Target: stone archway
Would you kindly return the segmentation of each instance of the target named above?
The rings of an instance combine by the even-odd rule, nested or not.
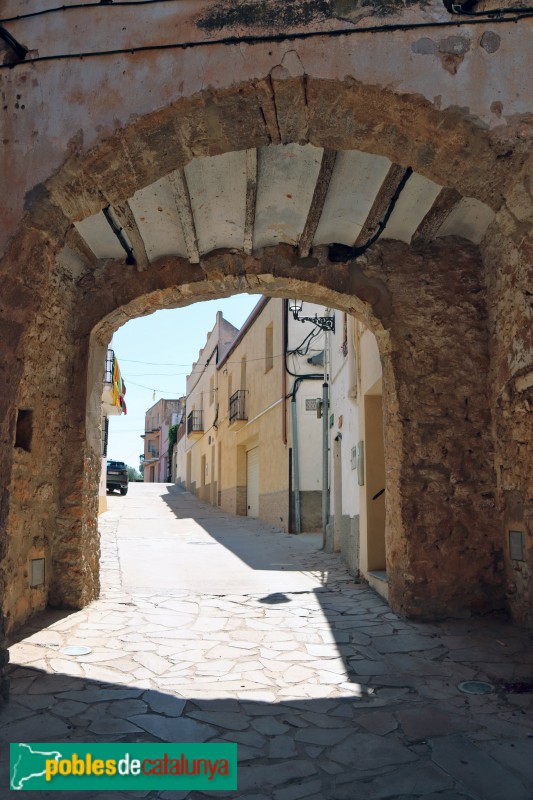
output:
[[[71,153],[54,174],[27,194],[25,220],[11,241],[2,263],[4,273],[5,391],[2,397],[5,447],[1,462],[4,491],[1,520],[10,533],[4,545],[5,610],[22,619],[47,600],[46,589],[36,590],[24,601],[25,574],[21,566],[44,548],[54,563],[49,599],[58,604],[80,606],[97,594],[95,511],[91,498],[97,475],[86,436],[87,380],[97,362],[97,350],[89,345],[96,327],[100,340],[130,314],[253,288],[278,297],[297,287],[302,298],[321,301],[362,316],[379,337],[387,385],[386,418],[391,435],[386,457],[390,483],[387,516],[392,605],[403,613],[428,617],[499,608],[503,601],[502,491],[494,476],[494,446],[489,389],[489,334],[499,329],[503,308],[496,309],[499,280],[494,251],[505,238],[507,252],[517,252],[529,230],[520,181],[525,159],[523,141],[509,149],[512,136],[483,130],[456,106],[443,110],[411,89],[405,93],[339,76],[339,63],[325,76],[307,73],[302,64],[310,59],[311,46],[298,44],[298,51],[272,46],[268,68],[242,81],[173,98],[171,102],[143,108],[139,118],[112,134],[106,112],[102,135],[94,135],[88,149],[71,140]],[[333,265],[322,248],[303,258],[294,247],[282,244],[253,255],[224,252],[205,255],[198,266],[178,257],[160,258],[140,272],[120,261],[94,259],[77,240],[72,225],[109,205],[120,206],[138,190],[198,158],[280,143],[310,143],[333,151],[358,149],[387,157],[456,193],[487,203],[498,216],[484,243],[489,277],[476,246],[452,237],[422,240],[413,248],[394,241],[377,245],[361,260]],[[21,412],[33,412],[33,433],[29,450],[17,445],[16,428],[25,417]],[[527,372],[531,351],[501,379],[506,384]],[[80,257],[75,269],[61,256],[65,244],[74,246]],[[512,490],[525,499],[524,482],[516,479]],[[341,55],[352,65],[353,53],[349,47]]]
[[[330,265],[324,252],[301,263],[292,247],[266,248],[261,257],[217,252],[203,260],[201,272],[182,259],[161,259],[150,271],[132,271],[127,282],[123,281],[123,263],[107,262],[72,295],[71,314],[63,316],[63,337],[55,342],[64,353],[61,395],[69,383],[69,405],[65,408],[63,398],[47,396],[43,409],[34,409],[34,424],[51,426],[58,417],[56,446],[50,450],[48,436],[40,453],[49,474],[58,476],[46,484],[54,496],[42,498],[48,510],[52,574],[49,599],[54,604],[78,607],[98,593],[96,514],[95,500],[99,469],[97,427],[101,357],[113,329],[131,317],[156,309],[229,294],[245,289],[273,296],[296,294],[308,300],[321,302],[362,317],[377,335],[384,364],[384,405],[387,430],[386,459],[388,479],[387,526],[391,605],[400,612],[427,618],[501,606],[501,578],[492,565],[502,557],[493,504],[486,501],[494,492],[489,414],[484,404],[488,358],[483,287],[480,282],[480,260],[475,248],[449,238],[416,254],[403,244],[391,242],[377,247],[363,269],[358,265]],[[24,391],[37,384],[45,396],[45,376],[50,374],[50,361],[43,357],[51,342],[45,338],[38,348]],[[16,516],[24,518],[24,499],[14,497]],[[469,591],[452,579],[457,571],[468,578]],[[468,464],[478,464],[475,487],[469,479]],[[28,461],[23,454],[18,454],[18,477]],[[40,472],[32,477],[44,492]],[[453,369],[439,370],[439,363],[453,364]],[[84,309],[83,317],[76,314],[76,304]],[[37,505],[32,511],[43,516],[44,510]],[[373,306],[361,299],[372,296]],[[458,302],[458,286],[465,296]]]
[[[487,449],[492,447],[485,389],[488,349],[484,319],[485,299],[479,271],[481,264],[476,248],[450,238],[416,253],[400,243],[384,243],[369,255],[364,267],[328,264],[325,250],[303,264],[292,247],[266,248],[261,258],[217,252],[203,261],[204,272],[195,282],[176,285],[177,275],[190,281],[190,264],[172,258],[159,262],[157,285],[143,271],[126,287],[111,276],[116,265],[108,267],[105,285],[114,287],[122,300],[121,308],[106,314],[98,287],[87,288],[85,308],[93,309],[98,322],[92,335],[105,346],[112,332],[127,317],[165,306],[182,304],[245,289],[271,296],[295,295],[352,313],[365,321],[377,337],[384,366],[384,403],[386,430],[388,568],[391,576],[390,593],[392,607],[412,616],[429,617],[502,607],[501,573],[494,567],[502,558],[494,496],[494,473]],[[472,592],[453,579],[458,572],[467,577]],[[476,464],[476,488],[471,481],[471,465]],[[373,306],[360,298],[372,296]],[[142,287],[148,285],[151,291],[146,295]]]

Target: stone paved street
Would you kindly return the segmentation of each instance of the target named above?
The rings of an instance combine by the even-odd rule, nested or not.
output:
[[[19,741],[113,742],[230,741],[239,745],[239,789],[233,793],[165,791],[97,793],[98,799],[236,797],[242,800],[370,800],[388,798],[436,800],[531,800],[533,791],[533,644],[527,633],[498,621],[481,619],[420,625],[400,618],[367,586],[354,582],[337,556],[322,553],[320,535],[288,536],[257,520],[230,517],[172,486],[133,484],[127,497],[109,496],[109,510],[101,517],[103,582],[101,599],[78,613],[48,611],[26,628],[10,649],[12,700],[2,713],[0,733],[5,755],[7,743]],[[495,691],[482,696],[461,693],[458,683],[471,680],[490,681]],[[0,767],[1,789],[9,788],[6,758]],[[77,645],[91,650],[84,655],[70,655],[64,649]],[[53,792],[30,792],[31,799],[58,796]],[[77,792],[79,800],[95,793]]]

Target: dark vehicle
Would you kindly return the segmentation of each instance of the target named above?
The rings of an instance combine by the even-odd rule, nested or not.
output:
[[[128,467],[124,462],[109,460],[107,462],[107,478],[106,483],[108,492],[116,489],[120,490],[121,495],[126,495],[128,490]]]

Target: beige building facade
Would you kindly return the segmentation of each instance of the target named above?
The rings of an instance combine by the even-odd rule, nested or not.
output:
[[[185,405],[185,398],[177,399],[161,399],[146,411],[145,418],[145,432],[142,436],[144,443],[143,463],[144,469],[144,482],[167,482],[171,480],[171,454],[169,450],[169,431],[171,427],[179,423],[184,413]]]
[[[300,531],[315,531],[321,529],[321,425],[316,413],[316,399],[321,393],[322,366],[307,361],[323,349],[322,337],[314,343],[314,324],[294,322],[285,300],[262,298],[240,330],[216,361],[211,357],[216,339],[210,334],[202,354],[206,353],[198,376],[198,363],[190,376],[191,392],[187,398],[187,433],[178,443],[176,458],[176,481],[207,501],[231,513],[259,518],[286,531],[295,531],[296,503],[295,446],[299,449],[298,481],[300,504]],[[293,391],[297,403],[293,414],[291,406]],[[305,352],[299,352],[299,345],[308,341]]]
[[[336,331],[328,336],[328,367],[330,395],[328,447],[330,455],[329,476],[330,485],[329,516],[325,546],[331,551],[341,552],[343,559],[352,573],[361,576],[387,599],[388,593],[385,510],[386,482],[384,454],[387,431],[384,424],[382,399],[383,389],[382,366],[376,338],[365,325],[348,314],[336,312]]]
[[[183,463],[185,474],[181,471],[177,476],[177,481],[182,483],[201,499],[217,504],[219,485],[216,448],[217,432],[220,426],[221,407],[220,409],[217,364],[221,356],[227,349],[239,330],[224,318],[222,312],[217,312],[215,325],[208,335],[205,344],[187,379],[186,412],[186,435],[178,444],[186,449]]]
[[[385,437],[382,401],[383,382],[382,367],[376,338],[366,326],[348,314],[305,302],[301,315],[334,319],[334,330],[325,332],[313,323],[294,319],[288,308],[288,301],[263,298],[230,344],[217,355],[217,326],[210,334],[190,377],[191,394],[187,396],[187,421],[179,435],[174,468],[176,481],[202,499],[233,514],[256,517],[292,533],[322,530],[323,436],[321,402],[325,374],[329,393],[327,416],[327,525],[324,541],[327,550],[340,552],[352,574],[361,576],[386,598],[388,593],[385,524]]]
[[[262,299],[218,366],[220,400],[224,411],[220,428],[219,465],[221,480],[220,504],[223,509],[236,514],[260,518],[285,530],[289,530],[289,495],[288,442],[286,422],[285,386],[281,361],[283,326],[281,301]]]

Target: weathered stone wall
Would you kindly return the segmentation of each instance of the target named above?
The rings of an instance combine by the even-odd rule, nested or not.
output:
[[[20,437],[15,430],[10,491],[11,504],[7,530],[7,548],[2,565],[3,573],[8,576],[3,603],[7,632],[15,628],[48,603],[79,608],[97,594],[98,550],[96,532],[94,482],[100,478],[101,452],[89,452],[85,436],[85,401],[87,361],[83,346],[73,340],[73,326],[77,311],[72,308],[76,298],[74,277],[59,261],[52,269],[40,309],[26,335],[24,367],[17,399],[16,413],[26,415],[27,424]],[[30,589],[30,560],[34,558],[45,558],[45,585]],[[46,260],[46,248],[42,249],[41,259]],[[81,372],[77,361],[83,365]]]
[[[46,548],[46,536],[42,533],[46,525],[33,510],[34,502],[45,511],[50,498],[46,496],[49,488],[40,486],[42,493],[36,490],[33,480],[37,467],[31,455],[21,448],[32,448],[40,455],[43,449],[39,445],[39,427],[43,422],[39,406],[39,387],[35,387],[30,397],[20,395],[20,381],[24,373],[26,348],[35,344],[35,316],[49,296],[51,255],[44,235],[37,229],[13,240],[6,257],[0,265],[1,298],[0,303],[0,425],[2,445],[0,453],[0,485],[2,494],[0,509],[0,537],[2,605],[2,631],[9,631],[13,621],[22,619],[45,602],[42,590],[29,590],[29,558],[32,553],[42,555]],[[33,415],[27,414],[21,430],[17,431],[17,420],[23,419],[18,410],[33,411]],[[20,511],[23,519],[16,519]]]
[[[99,438],[86,428],[87,397],[97,398],[101,379],[91,362],[91,336],[96,330],[100,351],[115,328],[130,317],[159,308],[230,294],[244,288],[274,296],[294,295],[360,316],[376,335],[383,358],[387,485],[387,552],[391,606],[403,613],[427,618],[491,610],[503,606],[501,515],[495,499],[494,453],[488,387],[489,363],[486,293],[481,260],[475,247],[447,238],[419,252],[399,243],[382,243],[359,264],[331,265],[322,250],[314,257],[300,262],[294,249],[284,245],[265,250],[261,257],[219,252],[206,258],[202,273],[180,258],[162,259],[153,269],[140,273],[131,268],[127,276],[110,261],[75,283],[60,275],[51,285],[49,301],[35,325],[21,397],[28,401],[33,387],[42,397],[43,444],[50,443],[49,422],[58,427],[58,444],[42,457],[55,499],[44,544],[53,548],[49,601],[57,605],[81,606],[97,594],[97,493],[100,459],[93,444]],[[16,465],[11,523],[27,520],[26,542],[32,547],[41,521],[24,510],[24,499],[47,483],[39,469],[32,470],[27,484],[17,483],[22,473]],[[17,542],[18,570],[31,551],[22,552]],[[276,514],[288,497],[273,497]]]
[[[32,327],[35,322],[35,317],[42,305],[47,300],[54,253],[45,234],[39,230],[29,230],[14,238],[0,265],[0,440],[2,444],[0,452],[0,558],[5,559],[8,544],[5,535],[10,503],[9,487],[11,483],[17,419],[17,411],[19,407],[19,386],[24,370],[24,362],[26,355],[26,341],[30,342]]]
[[[14,35],[45,56],[64,51],[101,50],[103,38],[126,50],[123,54],[24,64],[0,70],[4,158],[0,179],[4,208],[0,220],[0,367],[0,487],[0,556],[19,570],[34,548],[52,547],[51,601],[77,606],[97,593],[96,492],[98,465],[94,443],[86,437],[86,386],[91,334],[100,323],[100,345],[126,319],[160,308],[251,290],[279,296],[294,294],[361,316],[379,339],[387,388],[387,518],[392,605],[407,614],[444,615],[498,607],[502,601],[502,559],[507,525],[524,526],[527,559],[507,566],[508,590],[516,619],[531,623],[531,443],[529,378],[531,257],[529,242],[532,201],[527,180],[515,181],[529,157],[532,141],[530,76],[533,66],[529,25],[511,22],[488,26],[445,27],[426,36],[417,29],[330,38],[330,31],[358,18],[362,8],[347,1],[311,5],[303,1],[286,4],[165,4],[127,11],[107,5],[91,10],[91,26],[82,17],[50,15],[10,26]],[[136,191],[197,157],[283,142],[307,142],[334,149],[357,149],[380,154],[466,196],[478,197],[500,213],[501,237],[485,250],[485,278],[475,248],[444,239],[426,253],[398,245],[376,247],[365,265],[330,265],[323,256],[298,262],[293,249],[284,246],[251,258],[217,253],[199,267],[176,260],[161,261],[141,275],[121,264],[99,264],[69,283],[55,283],[54,258],[71,223],[132,196]],[[63,363],[56,355],[50,361],[69,401],[61,463],[45,452],[50,435],[44,426],[42,448],[47,477],[14,448],[17,408],[34,409],[34,426],[44,419],[49,400],[53,425],[59,429],[61,414],[47,374],[47,349],[55,333],[72,341]],[[58,514],[43,533],[24,498],[35,491],[36,502],[44,503],[49,480]],[[131,44],[171,43],[177,29],[192,48],[131,53]],[[416,4],[380,4],[401,22],[417,21],[420,10]],[[235,36],[261,33],[261,42],[213,43],[213,31],[227,29]],[[16,618],[34,608],[20,600],[24,578],[7,591]],[[445,13],[439,1],[424,8],[424,19],[438,22]],[[492,368],[490,383],[485,280],[489,289]],[[44,408],[30,406],[32,381]],[[10,548],[5,526],[24,539]],[[293,27],[317,36],[291,39]],[[15,0],[7,1],[5,13],[17,12]],[[494,464],[500,481],[495,495]],[[21,531],[20,517],[32,528]]]
[[[502,213],[490,232],[484,247],[484,256],[489,286],[492,363],[490,384],[491,390],[491,404],[494,410],[495,463],[499,507],[503,512],[501,534],[506,566],[506,593],[513,617],[519,623],[533,628],[533,241],[525,220],[520,224],[516,213],[513,224],[509,225],[508,213]],[[523,545],[522,557],[513,558],[510,547],[510,530],[522,535]]]
[[[387,563],[390,605],[403,613],[423,617],[489,611],[503,607],[503,549],[500,512],[497,506],[488,376],[490,371],[486,295],[482,265],[477,249],[449,236],[420,251],[396,245],[382,258],[380,271],[390,293],[390,314],[391,358],[384,361],[384,392],[383,397],[387,487]]]
[[[24,363],[24,372],[17,407],[32,415],[26,439],[20,447],[15,445],[13,455],[13,468],[10,493],[12,499],[8,530],[8,549],[3,565],[10,579],[5,595],[4,604],[8,631],[22,622],[32,613],[43,608],[47,602],[52,563],[52,549],[58,509],[60,487],[58,481],[61,471],[61,457],[64,446],[64,433],[68,403],[65,394],[65,365],[72,344],[64,330],[66,318],[58,306],[59,297],[48,304],[38,315],[26,340],[27,354]],[[30,589],[29,559],[45,557],[46,583],[42,587]],[[59,295],[59,280],[57,276],[50,289]]]
[[[137,309],[204,299],[217,290],[226,295],[231,285],[243,287],[240,276],[246,274],[246,289],[276,296],[292,294],[360,316],[376,335],[384,363],[386,433],[388,562],[392,606],[407,614],[424,617],[466,614],[503,607],[502,540],[495,486],[494,457],[488,383],[489,359],[486,290],[481,259],[475,247],[449,237],[425,249],[414,250],[393,241],[378,246],[359,264],[330,265],[325,252],[302,263],[288,245],[266,249],[261,257],[219,253],[206,257],[202,276],[181,259],[162,259],[151,274],[132,271],[127,283],[111,264],[85,283],[83,303],[86,310],[83,328],[107,314],[102,326],[111,328]],[[124,305],[118,313],[112,310],[117,301]]]
[[[82,219],[109,203],[119,202],[147,184],[196,156],[283,142],[306,142],[341,149],[358,148],[382,154],[464,194],[498,206],[512,175],[529,153],[531,98],[528,78],[533,65],[528,24],[463,25],[457,36],[457,18],[446,14],[439,0],[424,5],[423,21],[449,23],[438,30],[398,30],[364,34],[348,31],[352,21],[378,7],[347,2],[330,3],[327,15],[303,0],[291,4],[291,15],[284,14],[287,4],[269,3],[271,15],[249,15],[252,9],[229,3],[218,18],[236,42],[215,42],[205,26],[212,8],[199,1],[130,8],[108,6],[48,15],[10,24],[10,32],[45,57],[61,53],[101,53],[92,57],[19,64],[10,69],[0,65],[4,159],[0,188],[6,204],[0,222],[0,248],[2,252],[22,222],[24,211],[48,190],[70,219]],[[390,1],[390,9],[399,25],[421,20],[419,5]],[[132,53],[131,46],[172,45],[176,30],[191,47]],[[102,55],[104,42],[125,50],[122,54]],[[238,38],[251,33],[261,39],[239,43]],[[289,36],[293,31],[316,35],[300,39]],[[333,28],[347,31],[343,36],[332,35]]]

